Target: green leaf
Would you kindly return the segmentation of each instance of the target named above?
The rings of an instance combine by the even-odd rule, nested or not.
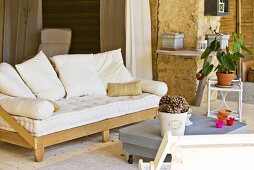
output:
[[[215,38],[216,39],[212,41],[209,47],[211,51],[218,51],[219,50],[221,45],[220,41],[219,41]]]
[[[242,44],[241,48],[250,55],[253,55],[253,51],[249,50],[248,48],[243,45]]]
[[[209,47],[207,47],[205,51],[202,53],[201,58],[202,59],[203,59],[209,56],[212,51],[211,51]]]
[[[216,39],[211,42],[209,47],[211,51],[214,51],[216,47],[216,45],[217,39],[215,38]]]
[[[226,70],[231,71],[229,70],[233,71],[237,68],[236,67],[235,61],[232,55],[228,53],[225,53],[221,58],[221,64],[224,68],[224,72]]]
[[[234,41],[234,42],[238,42],[236,43],[240,44],[241,47],[243,44],[243,36],[241,35],[239,35],[235,33],[233,33]]]
[[[241,48],[241,44],[240,43],[236,41],[236,43],[235,41],[232,49],[232,53],[239,52],[240,48]]]
[[[217,51],[217,52],[216,56],[218,61],[221,63],[221,58],[224,54],[225,52],[220,49]]]
[[[218,70],[218,72],[223,73],[224,71],[224,67],[222,65],[218,65],[215,70]]]
[[[226,56],[225,54],[225,58],[227,65],[224,66],[228,67],[231,71],[233,71],[237,68],[236,67],[235,63],[231,55],[227,54]]]
[[[228,63],[226,57],[228,55],[230,55],[225,53],[221,56],[221,65],[226,66],[224,67],[228,67]]]
[[[234,38],[234,40],[237,36],[237,35],[234,31],[232,34]]]
[[[237,51],[234,55],[237,57],[242,58],[244,58],[244,55],[238,52]]]
[[[219,51],[217,50],[221,49],[221,42],[220,41],[216,41],[215,44],[215,49],[212,51]]]
[[[206,75],[204,76],[208,76],[212,71],[214,67],[214,65],[212,63],[208,68],[204,74]]]
[[[244,55],[238,52],[237,52],[233,54],[233,60],[237,62],[241,61],[240,60],[240,58],[244,58]]]
[[[208,76],[212,71],[214,67],[214,65],[213,64],[209,64],[208,62],[206,63],[205,64],[203,67],[202,72],[205,76]]]

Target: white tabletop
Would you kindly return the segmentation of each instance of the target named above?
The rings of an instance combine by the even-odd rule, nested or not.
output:
[[[229,87],[218,87],[214,85],[211,85],[210,89],[211,87],[211,90],[220,91],[239,91],[237,92],[241,91],[242,91],[242,90],[239,85],[235,84],[233,86],[228,88]]]

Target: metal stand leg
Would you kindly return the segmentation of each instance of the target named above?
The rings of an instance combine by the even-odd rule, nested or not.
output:
[[[243,91],[243,84],[244,83],[240,82],[240,86],[241,90],[239,93],[239,99],[238,103],[239,105],[238,109],[240,110],[238,112],[239,116],[238,114],[239,118],[239,121],[242,122],[242,105]]]
[[[208,101],[208,106],[207,115],[209,118],[210,114],[210,95],[211,91],[210,86],[210,80],[208,80],[208,95],[207,93],[208,97],[207,95]]]
[[[129,155],[128,159],[128,163],[131,164],[133,164],[133,155]]]

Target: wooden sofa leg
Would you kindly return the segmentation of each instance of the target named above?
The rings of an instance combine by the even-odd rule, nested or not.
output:
[[[40,162],[43,160],[44,154],[44,148],[40,148],[38,149],[34,149],[34,157],[35,161]]]
[[[109,140],[109,130],[105,130],[107,131],[102,131],[102,141],[104,142],[108,142]]]

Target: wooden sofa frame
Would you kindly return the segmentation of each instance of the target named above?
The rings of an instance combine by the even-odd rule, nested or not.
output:
[[[50,146],[82,137],[86,136],[100,132],[102,133],[102,141],[105,142],[109,141],[109,130],[115,128],[130,124],[135,123],[146,120],[155,118],[157,113],[157,108],[153,108],[121,116],[113,118],[108,119],[94,123],[89,124],[82,126],[57,132],[39,137],[35,137],[23,127],[7,112],[0,106],[0,116],[17,132],[13,132],[0,129],[0,141],[9,143],[27,148],[33,149],[35,161],[40,162],[43,160],[44,154],[44,148]]]

